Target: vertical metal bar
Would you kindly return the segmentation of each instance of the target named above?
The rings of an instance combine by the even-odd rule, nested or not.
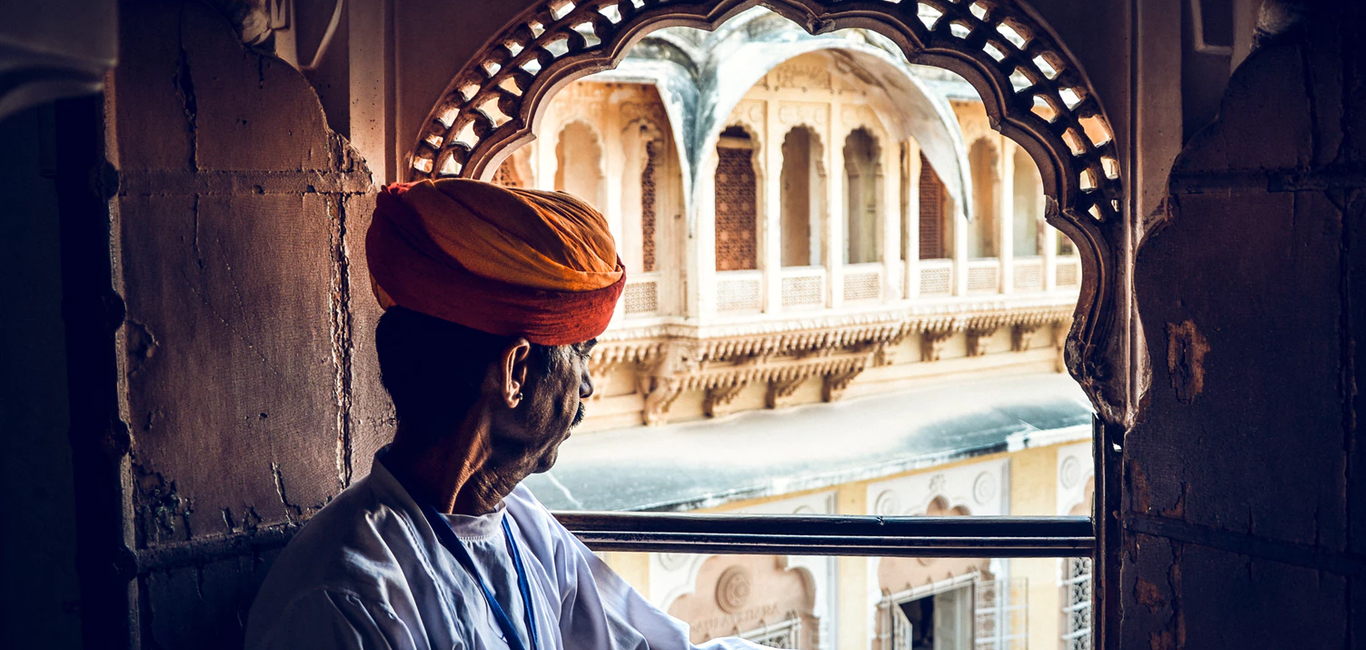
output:
[[[77,566],[81,589],[82,634],[87,647],[132,648],[136,638],[136,588],[132,581],[136,563],[125,542],[124,514],[125,474],[123,469],[130,442],[127,426],[119,419],[118,380],[115,335],[125,316],[122,298],[113,290],[109,200],[117,191],[117,176],[105,158],[104,107],[102,95],[59,101],[55,104],[61,254],[70,428],[77,522]]]
[[[1121,546],[1120,523],[1121,491],[1123,426],[1104,422],[1098,415],[1093,417],[1096,483],[1096,494],[1093,501],[1093,522],[1096,528],[1096,545],[1092,576],[1092,647],[1097,649],[1118,650],[1120,638],[1120,554]]]

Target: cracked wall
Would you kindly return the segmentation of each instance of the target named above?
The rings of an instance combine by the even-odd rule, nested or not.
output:
[[[1125,436],[1121,643],[1124,648],[1366,647],[1363,576],[1363,459],[1356,417],[1357,340],[1363,332],[1360,282],[1366,259],[1362,244],[1366,109],[1359,7],[1312,23],[1295,39],[1254,52],[1231,78],[1218,121],[1192,139],[1173,166],[1164,226],[1143,245],[1138,258],[1136,287],[1147,340],[1154,342],[1153,378],[1144,420]]]
[[[350,269],[364,264],[362,239],[374,204],[369,169],[344,139],[330,131],[316,96],[302,75],[279,59],[243,47],[226,21],[202,2],[123,2],[120,60],[108,96],[111,163],[118,169],[119,192],[114,205],[116,285],[126,304],[121,384],[129,433],[131,512],[139,603],[136,613],[144,647],[239,647],[246,612],[282,534],[303,523],[356,477],[368,474],[370,457],[391,435],[390,407],[376,377],[370,334],[379,313],[363,275],[358,284]]]

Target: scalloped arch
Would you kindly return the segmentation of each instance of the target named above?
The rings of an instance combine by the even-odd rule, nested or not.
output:
[[[501,154],[532,139],[531,122],[539,103],[576,78],[614,67],[635,42],[654,29],[680,25],[710,30],[742,11],[761,5],[817,34],[844,28],[865,28],[880,33],[899,45],[910,62],[946,68],[966,78],[982,97],[993,127],[1025,149],[1038,165],[1048,199],[1046,219],[1077,243],[1083,266],[1082,290],[1065,350],[1067,367],[1106,421],[1127,421],[1127,383],[1115,360],[1123,358],[1124,342],[1110,339],[1121,313],[1119,295],[1124,234],[1120,212],[1124,197],[1120,159],[1109,123],[1080,65],[1036,17],[1016,0],[650,0],[549,0],[532,7],[512,21],[456,75],[430,113],[407,159],[406,178],[482,177]]]

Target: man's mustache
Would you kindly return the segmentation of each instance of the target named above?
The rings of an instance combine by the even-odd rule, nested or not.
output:
[[[575,417],[571,423],[570,428],[577,427],[584,419],[586,415],[586,410],[584,404],[579,402]]]

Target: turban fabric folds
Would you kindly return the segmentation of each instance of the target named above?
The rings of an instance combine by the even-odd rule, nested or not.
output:
[[[625,282],[625,274],[605,219],[588,205],[564,193],[517,189],[462,178],[389,185],[381,191],[365,241],[373,291],[385,309],[396,305],[482,331],[505,336],[520,335],[539,345],[564,345],[590,340],[605,331]]]

